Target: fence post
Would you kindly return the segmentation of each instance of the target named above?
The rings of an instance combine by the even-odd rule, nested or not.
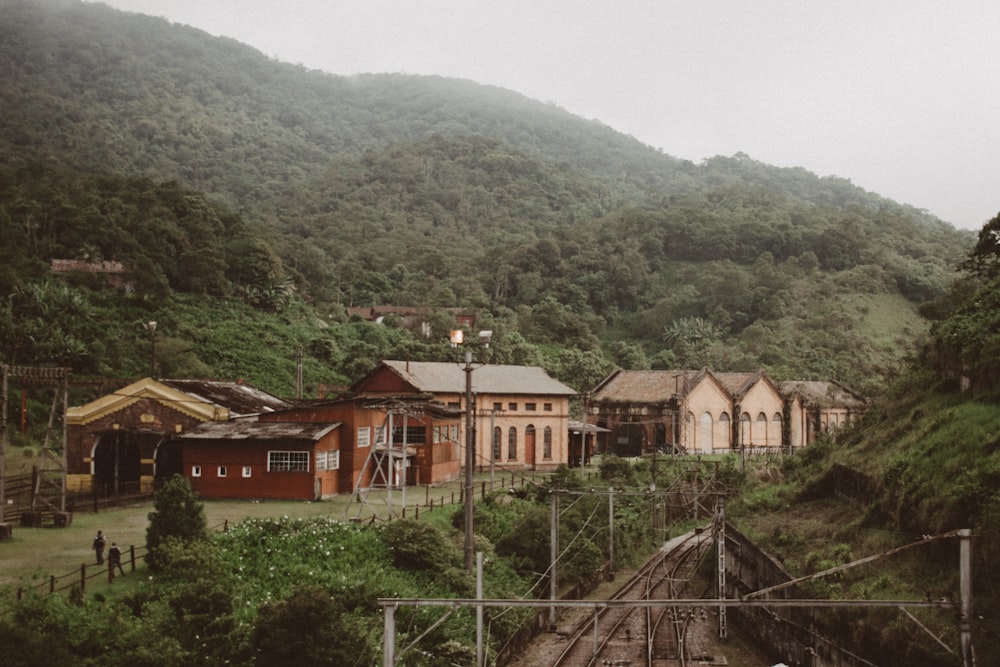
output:
[[[85,593],[86,585],[86,563],[81,563],[80,574],[80,583],[81,593]]]
[[[110,559],[106,559],[108,566],[108,582],[109,584],[113,583],[114,575],[114,569]]]
[[[485,501],[486,495],[486,481],[482,482],[481,491],[481,499]]]
[[[130,545],[129,549],[131,565],[131,572],[135,572],[136,567],[135,554],[135,549],[134,545]]]
[[[56,579],[55,575],[50,575],[50,585],[49,590],[50,594],[55,592],[55,587]]]

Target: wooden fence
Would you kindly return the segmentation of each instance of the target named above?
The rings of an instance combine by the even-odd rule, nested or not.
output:
[[[48,524],[63,527],[67,526],[65,513],[86,512],[98,513],[103,510],[124,508],[150,502],[155,492],[142,489],[138,481],[121,483],[117,486],[96,484],[91,492],[66,492],[65,512],[53,509],[53,498],[48,498],[49,503],[33,502],[34,491],[36,487],[38,470],[29,473],[8,477],[5,482],[4,497],[5,503],[3,511],[5,523],[20,522],[21,527],[38,527]]]
[[[116,576],[122,576],[126,567],[134,573],[139,559],[145,557],[146,546],[139,547],[131,546],[121,556],[120,569],[116,571],[115,565],[107,557],[103,565],[89,566],[83,562],[78,569],[62,575],[50,575],[47,581],[30,587],[17,587],[16,598],[19,603],[26,593],[34,592],[51,594],[70,590],[78,586],[81,593],[86,592],[87,582],[98,577],[106,577],[109,584],[113,583]]]
[[[107,577],[108,584],[113,583],[116,573],[106,559],[104,566],[81,564],[79,568],[61,575],[50,575],[48,579],[36,585],[16,588],[16,601],[20,602],[26,593],[52,594],[71,591],[77,587],[81,593],[86,592],[87,582],[99,577]],[[150,494],[124,493],[120,489],[116,497],[104,490],[94,494],[86,494],[87,502],[80,504],[86,508],[93,507],[95,512],[99,508],[124,507],[152,499]],[[484,500],[489,493],[534,483],[535,477],[533,473],[507,473],[492,481],[480,481],[478,493]],[[428,485],[425,489],[425,501],[423,506],[426,511],[451,505],[464,503],[464,488],[447,496],[436,498],[431,497]],[[122,554],[122,566],[134,572],[139,561],[145,559],[147,547],[129,546],[127,551]],[[209,529],[225,532],[230,528],[228,519]],[[413,519],[419,519],[422,506],[418,504],[412,507]],[[12,613],[12,607],[0,611],[0,617]],[[404,505],[401,516],[407,519],[407,509]],[[29,495],[31,487],[31,476],[27,474]],[[374,515],[369,521],[374,522],[379,519]],[[90,499],[100,497],[100,502]],[[22,524],[26,512],[22,512]]]

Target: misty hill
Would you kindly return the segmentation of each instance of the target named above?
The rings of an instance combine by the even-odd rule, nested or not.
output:
[[[807,583],[802,596],[821,598],[926,599],[960,599],[959,547],[957,539],[927,540],[971,528],[972,636],[978,663],[1000,665],[1000,618],[992,612],[1000,599],[1000,585],[993,571],[1000,546],[1000,354],[1000,254],[995,235],[1000,226],[1000,215],[985,225],[963,275],[967,297],[954,299],[954,312],[934,323],[925,351],[911,362],[873,403],[860,422],[814,444],[784,462],[779,473],[747,489],[735,503],[727,504],[727,514],[784,564],[793,575],[804,576],[908,544],[918,544],[912,551]],[[848,613],[830,612],[818,617],[812,630],[850,638],[851,650],[878,665],[954,665],[958,643],[958,614],[942,610],[920,610],[920,626],[908,615],[855,608]]]
[[[9,293],[47,278],[47,260],[59,257],[122,260],[140,271],[139,291],[162,300],[183,292],[233,300],[270,312],[296,293],[328,321],[338,321],[344,306],[386,304],[471,308],[529,350],[520,357],[544,362],[553,349],[572,348],[627,367],[702,366],[740,370],[765,366],[777,377],[837,377],[866,390],[916,344],[928,326],[917,313],[918,305],[942,297],[972,239],[930,215],[857,188],[847,180],[768,166],[741,154],[696,164],[668,156],[595,121],[588,121],[512,92],[458,80],[397,75],[335,76],[275,61],[247,46],[187,27],[72,0],[0,0],[0,203],[5,236],[26,241],[4,250],[3,288]],[[343,351],[324,360],[346,375]],[[30,340],[17,349],[21,360],[32,359]],[[433,354],[411,341],[412,354]],[[17,320],[16,307],[8,304],[8,321]],[[200,359],[218,372],[217,359]]]

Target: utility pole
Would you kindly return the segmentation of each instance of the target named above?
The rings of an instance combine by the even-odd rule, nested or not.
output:
[[[4,507],[6,503],[5,494],[6,466],[6,458],[8,438],[7,428],[8,424],[7,414],[8,380],[9,367],[5,363],[0,369],[2,376],[2,389],[0,395],[0,540],[4,540],[10,537],[9,527],[4,523]]]
[[[720,495],[717,501],[717,525],[716,529],[717,547],[718,591],[718,598],[723,599],[727,596],[725,591],[726,581],[725,526],[724,503],[723,497]],[[723,639],[727,637],[726,605],[719,605],[719,637]]]
[[[489,434],[490,448],[490,488],[493,488],[495,469],[495,461],[497,457],[497,450],[498,444],[495,431],[495,420],[496,410],[491,408],[490,415],[490,430]]]
[[[476,639],[477,667],[484,667],[484,645],[483,641],[484,619],[484,608],[480,603],[476,608]],[[483,552],[476,552],[476,596],[478,600],[483,600]]]
[[[295,379],[296,385],[295,395],[296,399],[301,399],[303,396],[303,350],[302,346],[296,346],[296,375]]]
[[[149,333],[150,339],[150,377],[155,378],[156,374],[156,335],[157,321],[149,321],[143,325]]]
[[[558,600],[558,590],[557,563],[559,550],[558,539],[558,492],[554,490],[551,493],[550,552],[550,600],[554,602]],[[557,621],[557,609],[555,605],[550,606],[550,628],[555,629]]]
[[[464,365],[462,368],[465,373],[465,392],[466,439],[464,489],[464,561],[466,572],[471,575],[474,571],[474,493],[473,489],[476,455],[475,408],[473,404],[472,385],[473,360],[471,347],[465,349]],[[452,348],[464,343],[464,330],[452,330],[449,337]],[[478,344],[488,348],[492,335],[492,331],[485,330],[478,333]]]
[[[961,605],[959,619],[959,627],[963,667],[971,667],[975,664],[972,650],[971,633],[972,598],[971,549],[972,529],[961,529],[957,531],[960,541],[960,587]]]
[[[587,445],[587,413],[588,393],[584,392],[582,399],[581,432],[581,451],[580,470],[581,482],[584,478],[585,470],[585,464]]]
[[[615,572],[614,559],[614,488],[609,486],[608,491],[609,528],[609,574],[608,579],[613,581]]]
[[[465,567],[466,571],[471,574],[473,570],[474,538],[474,500],[473,483],[475,460],[475,430],[473,416],[474,409],[472,403],[472,350],[468,348],[465,352],[465,365],[463,369],[465,373],[466,448],[464,486],[464,545]]]

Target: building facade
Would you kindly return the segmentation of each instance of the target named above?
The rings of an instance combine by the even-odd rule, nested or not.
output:
[[[85,405],[67,409],[67,490],[81,492],[126,488],[135,492],[151,492],[157,481],[183,472],[179,445],[173,437],[205,422],[224,422],[237,417],[245,417],[288,407],[287,402],[252,387],[239,383],[192,380],[157,380],[146,378],[117,389]]]
[[[184,474],[194,491],[204,498],[291,499],[317,500],[339,494],[340,446],[340,424],[297,422],[268,422],[253,420],[237,420],[225,422],[205,422],[177,435],[174,440],[180,443]]]
[[[835,382],[796,382],[777,384],[763,371],[752,373],[713,373],[708,368],[697,371],[615,371],[592,391],[587,412],[588,422],[607,429],[607,433],[598,436],[599,450],[625,456],[636,456],[652,451],[698,454],[722,453],[736,449],[755,449],[773,451],[790,451],[810,444],[819,433],[851,422],[864,412],[867,403],[859,396]]]
[[[386,361],[352,386],[352,392],[358,396],[372,397],[424,394],[445,405],[461,410],[464,416],[471,406],[475,435],[475,459],[478,470],[488,469],[492,465],[509,469],[550,470],[568,462],[569,416],[569,400],[575,391],[547,375],[540,367],[478,364],[468,369],[462,363]],[[471,381],[472,405],[466,406],[465,389],[467,380]],[[460,430],[463,446],[465,441],[464,426]]]
[[[339,463],[337,483],[338,492],[347,493],[374,486],[391,486],[431,484],[453,480],[458,477],[460,470],[460,432],[461,416],[458,410],[432,401],[428,397],[411,395],[402,397],[386,396],[376,398],[360,396],[301,405],[279,412],[261,416],[259,421],[281,423],[310,422],[339,425]]]

